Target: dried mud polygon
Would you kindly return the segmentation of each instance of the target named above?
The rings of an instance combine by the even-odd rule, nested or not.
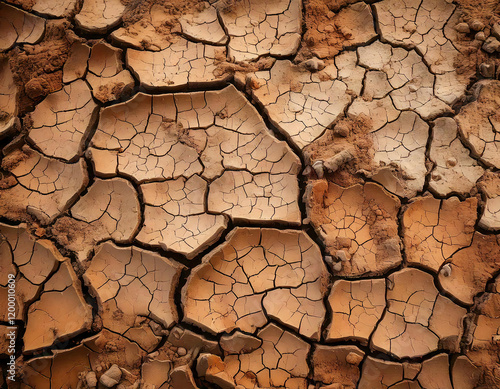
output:
[[[500,388],[500,4],[495,0],[173,0],[4,0],[0,2],[0,387],[26,389],[279,389],[481,389]]]

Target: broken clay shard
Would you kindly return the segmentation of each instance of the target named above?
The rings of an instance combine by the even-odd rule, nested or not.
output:
[[[75,42],[71,47],[68,59],[65,63],[63,69],[63,83],[69,83],[77,79],[81,78],[85,75],[87,68],[87,64],[90,54],[91,50],[89,46],[83,43],[79,42]]]
[[[16,43],[20,43],[36,44],[42,37],[45,30],[45,20],[37,16],[28,13],[7,4],[1,2],[0,7],[0,52],[8,50]]]
[[[301,216],[298,204],[299,189],[296,175],[274,175],[263,173],[254,175],[244,171],[238,172],[226,171],[221,177],[211,183],[208,196],[208,211],[226,214],[236,221],[250,221],[255,222],[278,221],[301,225]]]
[[[106,180],[96,179],[88,191],[70,210],[71,216],[58,219],[54,226],[59,242],[77,253],[80,260],[84,260],[97,243],[110,238],[117,242],[129,244],[139,228],[140,220],[140,207],[136,191],[132,185],[127,180],[120,178]],[[75,229],[83,234],[83,238],[74,234]]]
[[[18,121],[17,116],[18,110],[17,101],[18,89],[15,84],[12,72],[10,68],[8,59],[6,58],[0,58],[0,139],[13,133]]]
[[[374,349],[389,353],[399,358],[411,358],[420,357],[439,349],[444,345],[443,340],[447,340],[446,347],[452,351],[457,351],[463,330],[463,320],[467,311],[450,300],[440,295],[434,284],[434,278],[429,274],[417,269],[408,268],[392,274],[388,277],[393,287],[387,291],[387,307],[384,317],[377,327],[371,339],[371,345]]]
[[[353,339],[360,340],[363,344],[367,344],[369,338],[381,317],[386,305],[385,296],[385,290],[386,288],[384,279],[369,279],[371,280],[351,281],[339,280],[334,283],[331,290],[328,302],[332,312],[332,320],[328,328],[327,341],[344,340]]]
[[[347,86],[344,82],[337,79],[330,79],[322,80],[316,75],[304,70],[287,60],[277,61],[270,71],[264,71],[256,73],[262,85],[256,89],[252,90],[252,95],[264,109],[273,124],[289,139],[298,147],[302,149],[317,138],[339,117],[352,99],[346,92]]]
[[[144,224],[137,237],[138,241],[151,245],[158,245],[165,249],[181,253],[190,259],[209,247],[218,239],[227,227],[227,219],[222,215],[216,215],[205,213],[205,206],[207,187],[207,182],[195,174],[187,180],[183,177],[173,180],[157,183],[149,183],[141,185],[141,191],[145,200]]]
[[[92,310],[85,300],[82,292],[80,283],[69,261],[61,262],[59,269],[45,284],[39,300],[33,303],[28,310],[26,329],[24,337],[24,352],[31,353],[37,350],[48,347],[62,339],[67,339],[89,330],[92,322]]]
[[[74,10],[77,4],[77,0],[63,0],[55,2],[48,0],[35,0],[32,10],[36,12],[41,14],[50,16],[57,17],[69,16]]]
[[[228,37],[225,32],[219,21],[217,9],[212,5],[205,4],[205,8],[199,12],[184,15],[179,18],[179,22],[182,28],[182,33],[194,40],[206,43],[220,45],[224,45],[228,42]]]
[[[470,246],[458,251],[450,257],[451,275],[445,278],[444,274],[439,274],[439,281],[444,290],[465,304],[472,304],[475,295],[483,291],[488,281],[498,270],[500,262],[500,243],[497,236],[493,235],[485,235],[475,232]]]
[[[375,153],[373,158],[374,162],[384,166],[396,164],[400,170],[403,177],[402,182],[404,197],[414,197],[416,193],[422,190],[425,182],[425,178],[427,171],[425,163],[425,155],[428,136],[428,126],[416,113],[409,111],[403,111],[397,120],[387,124],[379,130],[372,133],[373,141],[373,146]]]
[[[174,302],[174,292],[183,266],[157,254],[134,247],[126,248],[120,248],[111,243],[107,242],[98,247],[96,253],[84,275],[84,279],[96,296],[99,303],[99,311],[103,319],[103,326],[115,332],[124,333],[132,327],[138,317],[150,317],[162,324],[166,329],[177,321],[177,312]],[[115,308],[108,311],[108,307]]]
[[[31,115],[33,125],[28,136],[38,148],[46,155],[71,161],[82,155],[84,144],[88,139],[97,118],[98,107],[94,102],[87,84],[83,80],[78,80],[73,83],[67,85],[60,91],[50,94],[39,104]]]
[[[443,101],[435,97],[434,91],[435,75],[431,73],[419,54],[414,50],[407,50],[400,47],[394,48],[388,44],[377,41],[368,46],[358,48],[359,61],[361,65],[373,70],[382,71],[386,73],[390,87],[390,95],[395,107],[399,110],[413,110],[425,119],[431,119],[444,113],[452,113],[451,108]]]
[[[433,137],[430,148],[430,159],[435,165],[430,178],[429,185],[431,189],[441,196],[446,196],[453,193],[465,194],[469,192],[484,172],[483,168],[477,163],[477,161],[469,156],[470,152],[462,144],[458,136],[456,121],[452,118],[439,118],[434,121]]]
[[[78,195],[83,191],[88,182],[86,165],[83,159],[71,164],[66,164],[58,160],[45,157],[25,145],[22,150],[15,150],[6,156],[2,162],[2,167],[10,172],[16,181],[16,185],[0,191],[0,214],[15,220],[26,219],[28,212],[45,224],[49,223],[69,208]]]
[[[16,291],[15,296],[17,305],[14,319],[24,320],[26,311],[33,300],[38,297],[44,283],[57,268],[59,263],[65,260],[52,242],[44,239],[36,240],[28,232],[24,224],[15,227],[0,223],[0,287],[2,315],[0,320],[7,322],[9,318],[8,309],[8,288],[9,274],[15,275]]]
[[[235,389],[234,379],[226,372],[226,366],[219,356],[210,354],[201,354],[198,359],[196,369],[199,377],[201,377],[207,381],[216,385],[224,389]]]
[[[369,355],[363,364],[361,376],[358,386],[359,389],[373,389],[400,388],[451,389],[456,388],[451,384],[448,356],[447,354],[439,354],[420,363],[412,363],[408,362],[402,363],[393,362],[374,358]],[[472,387],[464,387],[464,389],[472,389]]]
[[[216,62],[218,57],[225,57],[225,48],[201,43],[196,43],[182,38],[178,38],[165,49],[155,52],[135,50],[131,49],[127,50],[126,59],[127,65],[139,80],[142,86],[149,90],[168,89],[183,87],[190,85],[214,85],[221,84],[227,76],[223,75],[218,76],[216,71],[217,67]]]
[[[479,221],[479,226],[491,231],[496,231],[500,230],[500,175],[488,172],[483,177],[479,185],[480,188],[486,197],[484,209],[483,213]]]
[[[471,149],[474,154],[479,157],[482,162],[489,166],[496,168],[500,168],[500,114],[498,113],[500,108],[500,98],[498,97],[500,89],[500,81],[484,81],[473,86],[479,90],[477,96],[477,100],[469,104],[462,108],[456,118],[460,132],[465,139],[466,143]]]
[[[112,243],[107,242],[99,246],[93,259],[84,275],[84,280],[95,293],[101,306],[112,300],[116,302],[117,308],[124,316],[119,320],[115,320],[110,329],[115,330],[134,322],[136,316],[151,316],[167,328],[177,321],[177,311],[174,305],[174,292],[183,266],[175,262],[154,253],[134,247],[126,248],[118,247]]]
[[[232,335],[223,335],[220,340],[221,347],[226,353],[231,354],[235,354],[248,353],[253,351],[259,347],[263,343],[260,339],[250,335],[243,333],[239,331],[235,331]]]
[[[128,70],[123,70],[123,65],[121,60],[122,50],[114,47],[102,41],[92,47],[92,52],[88,64],[89,73],[87,74],[86,78],[92,88],[92,92],[95,98],[102,102],[106,102],[118,99],[123,95],[130,92],[134,86],[135,82]]]
[[[314,227],[327,247],[327,251],[333,254],[340,249],[345,250],[351,257],[351,261],[343,263],[342,270],[337,274],[350,277],[380,274],[389,269],[397,266],[402,260],[400,250],[400,242],[397,236],[397,216],[400,205],[399,200],[387,192],[377,184],[370,183],[363,185],[356,185],[345,189],[324,180],[318,180],[309,184],[305,196],[307,214]]]
[[[249,0],[235,3],[226,9],[220,9],[220,15],[229,36],[228,53],[230,58],[236,61],[254,60],[263,55],[268,54],[281,57],[295,54],[300,44],[301,24],[301,0],[280,0],[269,2],[262,0]]]
[[[76,25],[84,31],[92,33],[104,34],[119,23],[126,7],[120,0],[84,0],[83,5],[79,13],[75,17]]]
[[[421,265],[436,272],[438,272],[443,263],[455,253],[471,244],[474,231],[474,226],[477,215],[477,198],[471,198],[461,201],[455,197],[443,200],[439,200],[432,197],[416,198],[405,211],[402,221],[406,254],[408,263]]]
[[[306,359],[311,346],[307,343],[292,333],[284,330],[271,323],[258,332],[257,337],[262,340],[262,346],[248,354],[229,355],[223,360],[227,367],[227,371],[236,384],[247,388],[251,388],[256,386],[264,388],[277,387],[306,388],[306,378],[309,373],[309,369]]]
[[[236,328],[251,333],[268,322],[263,306],[269,316],[294,329],[304,336],[319,340],[321,326],[325,313],[322,298],[323,294],[322,283],[327,274],[320,251],[307,235],[300,231],[251,228],[236,228],[227,237],[225,243],[203,258],[203,263],[193,270],[182,292],[182,302],[184,309],[184,320],[214,334],[231,331]]]

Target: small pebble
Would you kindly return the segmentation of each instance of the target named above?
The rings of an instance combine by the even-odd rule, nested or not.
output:
[[[85,379],[86,382],[88,387],[91,388],[95,388],[97,385],[97,380],[95,372],[91,371],[86,374]]]
[[[182,334],[181,330],[179,328],[175,328],[172,330],[172,334],[176,339],[180,339]]]
[[[318,178],[323,178],[324,174],[324,170],[323,161],[319,160],[317,161],[315,161],[312,166],[316,173]]]
[[[485,26],[481,21],[477,20],[473,20],[469,23],[469,27],[474,31],[479,31],[483,30]]]
[[[348,125],[344,123],[340,123],[336,125],[333,131],[335,135],[341,136],[342,137],[346,137],[348,136],[350,131]]]
[[[450,264],[445,264],[441,270],[440,273],[445,277],[449,277],[451,275],[452,269]]]
[[[493,37],[488,37],[490,38],[487,38],[482,47],[483,50],[491,54],[500,49],[500,41]]]
[[[305,60],[305,65],[308,70],[312,71],[316,71],[321,70],[325,68],[325,62],[315,57],[314,57],[310,59],[306,61]]]
[[[340,272],[342,269],[342,262],[336,262],[338,263],[334,263],[332,267],[333,271],[338,272]]]
[[[311,166],[306,166],[304,169],[302,174],[305,176],[309,175],[310,173],[311,175],[312,170]]]
[[[446,162],[446,163],[448,167],[452,167],[456,166],[457,162],[457,159],[453,157],[450,157]]]
[[[462,23],[458,23],[455,27],[455,30],[461,33],[469,33],[470,31],[469,25],[467,23],[463,22]]]
[[[332,266],[333,266],[334,263],[333,260],[332,256],[325,256],[324,259],[326,263]]]
[[[180,346],[177,350],[177,354],[180,356],[185,356],[187,354],[187,350],[185,348],[181,347]]]
[[[499,40],[500,40],[500,23],[498,22],[494,24],[491,30],[491,34],[496,38]]]
[[[479,71],[482,76],[486,78],[494,78],[495,76],[495,65],[493,64],[481,63],[479,67]]]
[[[336,256],[340,261],[345,262],[349,261],[349,257],[345,250],[339,250],[336,252]]]
[[[475,39],[479,41],[485,41],[486,37],[485,33],[481,31],[479,32],[475,35]]]
[[[347,363],[352,365],[356,365],[356,366],[360,364],[363,358],[363,356],[359,354],[352,352],[350,352],[346,357],[346,361]]]

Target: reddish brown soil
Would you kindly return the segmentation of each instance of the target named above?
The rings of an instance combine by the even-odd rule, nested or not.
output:
[[[271,68],[275,61],[272,57],[263,57],[258,60],[254,62],[246,62],[236,63],[228,62],[227,59],[222,50],[221,49],[218,56],[216,59],[216,63],[217,67],[213,74],[219,78],[225,74],[231,75],[237,72],[248,73],[252,73],[257,71],[266,70]]]
[[[127,9],[122,18],[123,24],[125,28],[144,19],[149,17],[152,5],[160,6],[165,13],[170,16],[163,24],[161,28],[157,28],[156,31],[167,35],[175,33],[182,31],[178,20],[180,16],[197,10],[200,11],[204,9],[203,1],[195,0],[171,0],[163,2],[159,2],[155,0],[121,0],[122,4],[126,5]]]
[[[492,64],[498,69],[500,65],[500,59],[494,55],[490,55],[481,49],[483,43],[474,40],[476,31],[472,31],[469,35],[459,34],[458,48],[460,52],[455,61],[455,65],[457,72],[463,79],[468,80],[475,76],[478,66],[482,63]],[[486,27],[486,34],[493,24],[500,21],[500,3],[496,0],[456,0],[459,6],[460,18],[461,22],[481,21]]]
[[[28,151],[21,150],[17,150],[7,155],[9,156],[4,157],[1,163],[2,170],[3,169],[7,171],[11,171],[22,162],[31,157],[32,153]]]
[[[339,185],[344,187],[352,185],[361,181],[359,174],[355,174],[360,170],[371,171],[374,153],[372,137],[369,134],[372,128],[371,119],[365,116],[343,118],[334,126],[333,130],[329,130],[320,138],[314,142],[304,150],[304,155],[306,159],[306,163],[311,164],[316,160],[325,160],[345,149],[352,151],[354,155],[354,159],[343,166],[333,173],[326,173],[327,179]],[[348,135],[344,137],[339,134]]]
[[[456,0],[456,2],[459,6],[462,14],[463,19],[467,22],[471,20],[479,20],[485,24],[486,26],[491,25],[494,21],[500,17],[500,3],[496,0]]]
[[[15,80],[20,92],[18,96],[19,112],[21,116],[27,112],[32,111],[35,105],[42,100],[45,96],[62,88],[62,68],[68,57],[70,45],[75,39],[73,34],[70,29],[71,24],[65,20],[49,20],[46,25],[46,31],[43,40],[38,44],[33,46],[29,45],[24,45],[22,49],[18,47],[10,52],[10,64]]]
[[[304,3],[304,11],[306,32],[302,41],[300,50],[296,58],[297,61],[308,59],[315,55],[321,58],[332,57],[339,53],[343,46],[343,42],[346,38],[342,33],[339,27],[334,23],[333,19],[335,15],[334,10],[338,10],[339,6],[348,3],[348,0],[311,0]]]

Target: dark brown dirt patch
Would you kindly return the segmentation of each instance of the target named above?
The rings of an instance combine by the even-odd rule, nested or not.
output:
[[[43,41],[36,45],[25,45],[21,48],[17,47],[9,53],[10,64],[15,80],[20,92],[18,95],[19,116],[33,110],[35,105],[42,100],[45,96],[62,88],[62,68],[68,57],[70,45],[73,38],[68,34],[71,24],[65,20],[48,20],[46,26],[46,30]]]

